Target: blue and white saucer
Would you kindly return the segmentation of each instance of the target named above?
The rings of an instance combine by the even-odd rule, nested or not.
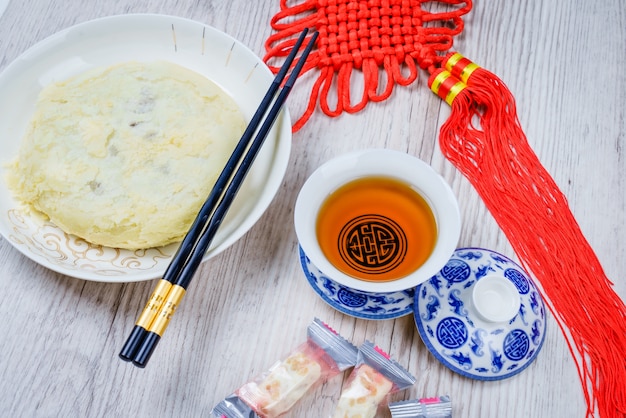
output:
[[[444,268],[436,275],[416,288],[414,302],[414,316],[417,328],[426,346],[437,359],[450,369],[464,376],[479,380],[499,380],[513,376],[528,367],[537,356],[543,344],[546,328],[546,312],[544,303],[534,283],[521,267],[506,256],[490,250],[478,248],[458,248]]]
[[[325,275],[316,267],[312,263],[300,246],[299,250],[301,265],[307,279],[315,292],[327,303],[335,309],[348,315],[363,319],[378,320],[397,318],[413,313],[414,289],[388,293],[374,292],[366,292],[346,287],[334,281]]]

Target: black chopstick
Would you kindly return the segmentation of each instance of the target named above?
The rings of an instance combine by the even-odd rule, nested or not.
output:
[[[317,32],[312,35],[305,49],[271,108],[267,111],[295,58],[308,32],[306,28],[301,34],[289,55],[271,85],[211,192],[201,209],[162,278],[157,285],[119,355],[124,360],[133,362],[137,367],[145,367],[156,346],[167,326],[204,256],[257,154],[274,123],[292,88],[317,38]],[[267,112],[267,116],[250,145],[250,140]]]
[[[248,147],[253,136],[271,104],[308,32],[306,28],[300,35],[290,54],[270,85],[260,104],[217,180],[209,195],[199,211],[193,223],[167,268],[162,278],[157,284],[119,355],[124,361],[131,361],[135,356],[139,347],[147,336],[148,328],[161,308],[163,302],[172,285],[176,280],[183,266],[187,261],[191,252],[195,246],[200,235],[206,227],[209,218],[215,210],[220,198]]]

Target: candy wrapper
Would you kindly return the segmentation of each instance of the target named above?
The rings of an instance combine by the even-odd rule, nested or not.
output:
[[[451,402],[449,396],[439,396],[441,397],[418,399],[420,400],[411,400],[396,402],[389,404],[389,408],[391,413],[392,418],[451,418]]]
[[[366,342],[360,347],[356,367],[351,373],[343,390],[332,418],[373,418],[381,407],[387,404],[388,396],[393,393],[407,388],[415,384],[415,378],[387,354],[370,342]]]
[[[358,349],[321,321],[317,317],[308,328],[307,335],[307,341],[299,346],[285,358],[277,362],[265,373],[240,387],[237,391],[216,405],[209,416],[217,418],[252,418],[258,416],[264,418],[272,418],[277,417],[285,413],[313,387],[337,375],[356,364]]]
[[[214,407],[209,416],[215,418],[259,418],[255,411],[246,404],[236,395],[234,394],[227,397]]]

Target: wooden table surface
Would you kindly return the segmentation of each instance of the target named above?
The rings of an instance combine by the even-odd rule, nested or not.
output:
[[[289,168],[277,195],[258,223],[228,250],[202,265],[185,299],[147,368],[139,369],[118,359],[119,351],[154,285],[152,281],[118,284],[83,281],[52,272],[23,256],[4,239],[0,240],[0,416],[25,417],[184,417],[207,416],[214,404],[305,341],[306,326],[318,316],[356,344],[373,340],[418,378],[413,387],[394,396],[393,401],[450,394],[455,417],[527,418],[585,417],[586,405],[574,363],[557,323],[550,316],[544,347],[531,367],[509,379],[492,382],[475,381],[453,373],[434,359],[421,340],[411,315],[393,320],[371,321],[349,317],[330,308],[311,290],[300,268],[292,219],[296,196],[309,173],[332,157],[358,148],[381,147],[405,151],[430,163],[451,185],[460,203],[463,225],[459,246],[483,246],[515,258],[509,243],[467,180],[443,157],[437,145],[438,130],[449,114],[449,107],[428,90],[424,75],[411,87],[398,87],[388,101],[371,105],[358,114],[331,119],[318,113],[294,137]],[[626,48],[626,2],[621,0],[559,1],[477,0],[454,47],[504,80],[517,99],[519,117],[534,150],[568,198],[572,210],[620,296],[626,299],[626,244]],[[200,21],[232,35],[262,57],[264,41],[272,32],[268,22],[279,6],[279,1],[116,0],[112,1],[10,0],[0,20],[0,71],[36,42],[74,24],[108,15],[145,12],[175,15]],[[343,384],[340,376],[317,389],[287,415],[291,417],[329,417]],[[296,88],[288,102],[293,116],[303,109],[309,90]]]

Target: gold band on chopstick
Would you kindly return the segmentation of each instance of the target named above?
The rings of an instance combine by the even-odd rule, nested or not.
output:
[[[184,295],[186,291],[182,286],[174,284],[171,287],[161,307],[153,321],[147,330],[156,334],[162,336]]]
[[[139,317],[136,322],[136,325],[141,327],[147,330],[149,328],[160,309],[162,304],[166,297],[172,286],[172,283],[164,279],[160,279]]]

